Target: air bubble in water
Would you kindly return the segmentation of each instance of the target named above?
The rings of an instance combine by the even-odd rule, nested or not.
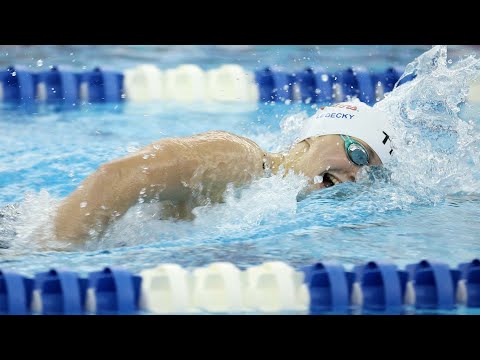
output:
[[[36,63],[38,67],[44,66],[43,65],[43,61],[44,60],[40,59],[36,61],[38,62]]]

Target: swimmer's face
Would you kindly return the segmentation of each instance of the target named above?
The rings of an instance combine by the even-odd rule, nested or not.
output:
[[[293,166],[296,172],[301,172],[311,179],[309,190],[316,190],[332,186],[338,183],[350,181],[355,181],[358,173],[362,167],[355,164],[348,158],[346,153],[343,139],[338,135],[326,135],[307,139],[297,144],[293,150],[296,160]],[[381,160],[368,144],[357,138],[351,137],[363,145],[368,152],[369,158],[368,166],[378,166],[382,165]],[[317,181],[323,177],[323,182]],[[318,177],[315,182],[315,177]]]

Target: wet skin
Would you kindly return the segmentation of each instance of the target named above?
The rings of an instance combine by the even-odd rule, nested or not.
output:
[[[265,168],[275,174],[282,167],[286,170],[301,174],[309,178],[309,184],[305,192],[322,189],[341,182],[354,181],[360,168],[349,160],[344,149],[344,143],[339,135],[328,135],[306,139],[294,145],[288,153],[284,154],[267,153],[251,140],[225,131],[211,131],[189,137],[164,139],[149,145],[135,153],[102,165],[92,174],[72,193],[60,203],[54,222],[54,237],[58,240],[78,244],[92,237],[101,236],[111,222],[119,218],[131,207],[141,202],[157,202],[161,204],[163,217],[172,217],[186,219],[192,219],[191,211],[194,207],[214,202],[221,202],[228,183],[238,187],[249,183],[254,179],[266,176]],[[356,138],[367,150],[371,159],[369,165],[382,165],[380,159],[367,144]],[[316,176],[323,176],[323,182],[314,182]]]

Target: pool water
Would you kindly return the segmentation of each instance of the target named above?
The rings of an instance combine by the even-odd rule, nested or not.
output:
[[[28,275],[54,267],[69,267],[83,273],[100,269],[105,266],[122,266],[135,272],[167,262],[189,267],[200,266],[216,261],[229,261],[240,267],[255,265],[265,261],[280,260],[297,267],[325,260],[335,260],[349,266],[372,260],[390,260],[400,266],[426,259],[443,261],[452,266],[480,257],[480,166],[479,107],[471,104],[461,105],[461,97],[480,67],[475,57],[462,57],[473,50],[456,47],[449,49],[449,62],[444,48],[378,46],[352,46],[306,47],[302,46],[248,47],[101,47],[93,53],[84,47],[53,47],[1,48],[0,59],[1,64],[23,64],[41,70],[37,60],[42,59],[42,66],[67,63],[80,68],[106,64],[120,70],[146,61],[165,68],[183,63],[196,63],[204,69],[233,61],[253,70],[272,64],[295,70],[314,63],[344,67],[361,63],[370,68],[385,68],[393,64],[406,65],[427,50],[411,67],[417,69],[417,79],[397,89],[377,106],[388,111],[394,119],[397,132],[395,161],[380,173],[365,169],[356,183],[344,183],[299,199],[305,179],[300,175],[275,176],[261,179],[239,190],[228,190],[225,203],[195,209],[194,222],[157,220],[153,204],[139,204],[118,221],[102,240],[88,243],[79,250],[68,252],[39,251],[30,233],[55,210],[55,206],[101,164],[124,155],[161,138],[183,136],[214,129],[226,130],[251,138],[267,151],[285,151],[298,134],[302,120],[316,112],[315,106],[302,104],[187,104],[163,103],[83,104],[73,111],[60,111],[54,106],[38,106],[33,111],[13,110],[3,103],[0,108],[0,208],[6,206],[0,224],[0,240],[10,243],[9,249],[0,249],[0,268],[12,270]]]

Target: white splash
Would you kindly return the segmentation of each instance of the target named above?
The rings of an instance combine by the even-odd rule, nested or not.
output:
[[[297,209],[297,197],[307,183],[307,178],[289,172],[284,178],[281,174],[269,177],[257,179],[247,186],[240,188],[228,187],[224,196],[224,202],[197,207],[193,209],[194,221],[178,220],[160,220],[161,207],[158,203],[140,204],[132,208],[121,218],[111,226],[103,238],[91,241],[85,246],[89,250],[103,249],[126,245],[130,246],[161,241],[163,245],[177,245],[191,242],[198,238],[212,237],[231,236],[235,233],[239,233],[243,236],[260,224],[273,224],[279,221],[283,222],[286,217],[294,217]]]
[[[63,250],[68,248],[71,244],[53,241],[53,219],[56,213],[58,204],[58,200],[53,197],[46,190],[42,190],[38,193],[30,192],[25,193],[24,199],[20,204],[10,207],[10,216],[1,222],[0,226],[9,230],[8,238],[4,239],[10,250],[16,253],[35,250]]]
[[[478,172],[471,169],[480,162],[480,135],[478,131],[474,131],[475,121],[461,118],[460,111],[468,93],[469,86],[478,75],[480,70],[480,61],[473,56],[468,56],[454,63],[447,60],[447,46],[435,46],[429,51],[420,56],[407,66],[405,75],[415,74],[416,78],[396,88],[375,106],[391,115],[395,130],[395,160],[392,166],[392,179],[394,183],[403,187],[414,189],[418,196],[433,196],[441,199],[447,194],[459,192],[478,192],[479,186]]]

